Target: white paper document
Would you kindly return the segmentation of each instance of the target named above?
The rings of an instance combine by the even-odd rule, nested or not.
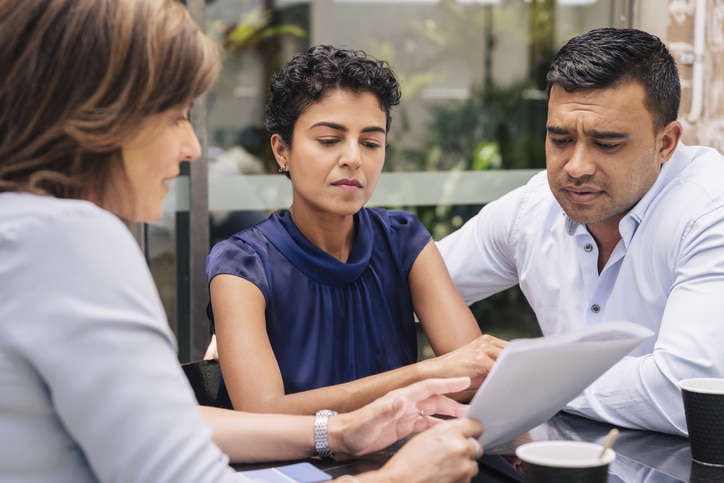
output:
[[[480,420],[486,429],[479,439],[484,448],[491,448],[506,443],[548,420],[619,360],[630,352],[644,340],[654,335],[652,331],[642,326],[628,322],[611,322],[564,334],[528,339],[512,340],[501,353],[493,367],[471,401],[467,416]]]

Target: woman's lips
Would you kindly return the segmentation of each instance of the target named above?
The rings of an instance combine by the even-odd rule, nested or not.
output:
[[[358,190],[362,188],[362,184],[357,180],[344,179],[333,182],[332,185],[340,188],[345,191],[354,191]]]

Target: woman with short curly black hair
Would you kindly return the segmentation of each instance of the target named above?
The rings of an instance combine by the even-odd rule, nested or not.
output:
[[[212,301],[208,311],[214,323],[224,382],[221,398],[227,390],[234,409],[309,414],[325,408],[343,412],[359,407],[392,389],[428,377],[469,376],[477,388],[505,343],[488,335],[482,336],[475,318],[454,287],[430,234],[412,213],[367,207],[383,168],[392,109],[400,100],[400,84],[389,65],[362,52],[320,45],[295,55],[271,80],[265,122],[279,170],[292,180],[292,203],[289,209],[272,214],[268,219],[215,245],[206,263]],[[416,315],[437,357],[418,363]]]

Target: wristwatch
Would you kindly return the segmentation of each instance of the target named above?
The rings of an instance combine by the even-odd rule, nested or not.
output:
[[[337,414],[337,412],[332,410],[321,410],[315,413],[314,433],[315,449],[320,458],[324,461],[333,461],[335,456],[329,447],[328,436],[328,421],[329,417]]]

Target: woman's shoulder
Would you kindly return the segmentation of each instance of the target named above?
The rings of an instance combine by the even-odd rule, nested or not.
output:
[[[40,237],[45,239],[52,238],[55,246],[63,241],[96,240],[100,237],[111,241],[117,238],[120,232],[124,234],[119,241],[126,241],[130,234],[126,226],[118,217],[90,202],[81,200],[56,198],[25,193],[1,193],[0,200],[0,232],[7,239],[23,240]]]
[[[230,274],[243,277],[256,279],[263,276],[272,245],[264,231],[264,226],[271,222],[269,218],[254,226],[243,230],[215,244],[212,248],[206,260],[206,273],[208,281],[218,274]]]
[[[360,212],[361,216],[365,215],[372,222],[384,225],[390,228],[411,227],[417,228],[423,226],[420,221],[414,213],[408,211],[379,208],[363,208]]]
[[[210,253],[210,257],[219,256],[253,256],[257,255],[261,248],[266,245],[267,238],[263,229],[264,224],[268,224],[269,218],[256,225],[242,230],[215,244],[212,248]]]
[[[131,299],[137,306],[148,306],[162,318],[160,301],[157,297],[155,287],[139,245],[126,225],[114,215],[89,202],[32,195],[21,195],[13,198],[19,205],[7,213],[0,214],[0,258],[11,257],[14,264],[6,265],[7,271],[2,271],[3,263],[0,259],[0,278],[13,277],[19,286],[33,287],[32,294],[45,294],[39,299],[47,303],[54,299],[64,302],[54,309],[59,318],[62,309],[72,317],[74,304],[71,300],[87,298],[92,293],[92,298],[107,307],[127,308]],[[2,195],[0,199],[0,208],[9,199]]]
[[[411,267],[419,253],[432,239],[431,234],[414,213],[398,210],[391,210],[379,208],[368,208],[361,214],[361,219],[367,218],[371,227],[372,236],[375,240],[375,250],[383,250],[386,245],[392,247],[404,266]],[[378,243],[383,239],[387,239],[387,243]]]

